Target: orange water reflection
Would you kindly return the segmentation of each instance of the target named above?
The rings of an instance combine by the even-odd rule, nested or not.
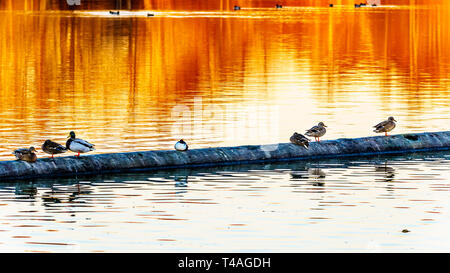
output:
[[[84,10],[124,9],[141,10],[188,10],[192,11],[205,10],[231,10],[236,5],[246,8],[274,8],[276,4],[281,4],[284,8],[301,6],[328,7],[331,2],[336,6],[351,6],[357,3],[366,3],[366,0],[209,0],[205,1],[193,0],[79,0],[79,5],[68,6],[68,1],[62,0],[0,0],[0,9],[13,10]],[[382,5],[441,5],[448,4],[445,0],[380,0]]]
[[[243,16],[193,16],[174,17],[163,14],[154,18],[136,17],[83,16],[64,13],[37,13],[1,12],[0,24],[0,159],[12,159],[11,150],[18,147],[34,145],[39,146],[47,137],[63,143],[70,129],[77,131],[79,136],[97,144],[97,153],[171,148],[175,140],[183,137],[194,147],[286,142],[293,131],[301,132],[319,121],[324,121],[330,128],[325,138],[366,136],[372,134],[370,126],[392,114],[399,122],[396,132],[447,130],[450,118],[449,107],[450,38],[447,31],[450,26],[450,9],[437,7],[381,8],[374,10],[356,10],[352,8],[328,9],[319,8],[284,11],[243,11]]]

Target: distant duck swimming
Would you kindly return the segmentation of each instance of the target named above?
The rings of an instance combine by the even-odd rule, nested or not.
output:
[[[75,132],[71,131],[68,137],[70,137],[69,138],[66,143],[66,148],[74,152],[78,153],[77,156],[78,158],[80,155],[80,153],[84,153],[95,150],[94,145],[82,139],[80,139],[76,138]]]
[[[290,142],[297,145],[301,146],[307,149],[309,149],[309,139],[307,138],[303,135],[296,132],[290,137]]]
[[[234,10],[239,10],[242,8],[239,6],[235,5],[234,8]]]
[[[398,122],[394,119],[395,118],[391,116],[386,120],[372,127],[376,128],[375,129],[374,132],[379,133],[385,132],[385,136],[388,136],[387,132],[389,132],[393,130],[396,126],[396,123],[394,122]]]
[[[280,4],[276,4],[276,8],[282,8],[282,5]]]
[[[182,139],[176,143],[174,147],[177,151],[186,151],[188,150],[188,146],[186,142]]]
[[[110,14],[115,15],[119,15],[120,12],[118,11],[113,12],[115,11],[109,11]]]
[[[14,151],[13,153],[18,160],[20,160],[30,162],[36,162],[37,158],[36,154],[35,153],[37,152],[34,147],[29,147],[31,148],[20,148]]]
[[[311,129],[307,130],[305,134],[308,136],[314,137],[317,142],[320,142],[320,137],[322,137],[326,132],[325,126],[323,122],[319,122],[318,125],[312,127]]]
[[[42,146],[42,149],[45,153],[50,154],[53,156],[50,158],[54,158],[54,154],[59,154],[67,152],[67,148],[62,145],[57,143],[50,140],[46,140]]]

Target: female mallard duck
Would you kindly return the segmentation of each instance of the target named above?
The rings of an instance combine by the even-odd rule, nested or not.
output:
[[[50,140],[46,140],[42,146],[42,149],[45,153],[53,155],[50,157],[53,158],[54,156],[54,154],[59,154],[67,152],[67,148],[62,145],[57,143]]]
[[[319,122],[318,125],[312,127],[311,129],[307,130],[305,134],[308,136],[315,137],[315,140],[319,142],[320,142],[320,137],[322,137],[326,132],[325,126],[323,122]]]
[[[66,143],[66,148],[74,152],[78,153],[77,156],[78,158],[80,155],[80,153],[84,153],[95,150],[94,145],[82,139],[80,139],[76,138],[74,131],[71,131],[68,137],[70,137],[69,138]]]
[[[31,148],[21,148],[14,151],[13,153],[18,160],[21,160],[29,162],[35,162],[37,159],[35,152],[37,152],[34,147],[29,147]]]
[[[303,135],[296,132],[290,137],[290,142],[297,145],[301,146],[307,149],[309,148],[309,139],[307,138]]]
[[[182,139],[176,143],[174,147],[177,151],[186,151],[188,150],[188,146],[186,142]]]
[[[387,136],[387,132],[389,132],[393,130],[396,126],[396,123],[394,122],[398,122],[394,119],[395,118],[391,116],[386,120],[372,127],[376,128],[375,129],[374,132],[379,133],[385,132],[385,136]]]

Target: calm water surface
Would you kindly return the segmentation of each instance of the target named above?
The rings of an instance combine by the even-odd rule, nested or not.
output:
[[[249,165],[225,167],[216,169],[199,169],[164,172],[76,178],[72,179],[23,181],[0,184],[0,251],[32,252],[37,251],[64,252],[178,252],[214,252],[241,251],[264,252],[338,252],[450,251],[448,228],[450,224],[450,153],[446,153],[421,154],[399,157],[357,158],[347,161],[332,161],[295,162],[287,164]],[[402,229],[409,229],[410,233],[402,233]]]

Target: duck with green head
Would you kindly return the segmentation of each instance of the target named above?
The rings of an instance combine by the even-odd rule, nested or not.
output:
[[[80,153],[84,153],[89,152],[95,150],[94,146],[96,145],[89,143],[89,142],[82,139],[76,138],[75,132],[71,131],[68,137],[69,138],[66,143],[66,148],[73,152],[78,153],[76,156],[79,157]]]

